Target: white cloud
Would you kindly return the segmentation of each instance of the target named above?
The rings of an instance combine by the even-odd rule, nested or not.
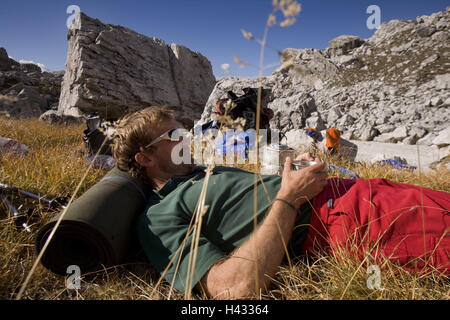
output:
[[[230,70],[228,69],[230,69],[230,65],[225,63],[226,64],[222,64],[221,67],[222,71],[223,70],[225,74],[228,74]]]
[[[35,62],[31,60],[25,60],[21,59],[20,61],[19,59],[19,63],[23,64],[30,63],[37,65],[41,68],[42,71],[47,71],[46,66],[44,64]]]

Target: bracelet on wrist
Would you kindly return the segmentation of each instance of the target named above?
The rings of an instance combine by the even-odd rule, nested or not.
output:
[[[275,198],[273,201],[273,202],[278,201],[282,202],[289,206],[290,207],[295,211],[297,212],[298,210],[294,205],[286,200],[279,198]]]

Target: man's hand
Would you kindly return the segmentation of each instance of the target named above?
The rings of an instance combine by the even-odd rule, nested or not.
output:
[[[325,164],[318,158],[314,158],[309,152],[296,158],[296,160],[305,160],[318,162],[316,164],[299,170],[292,170],[292,160],[288,157],[285,162],[282,177],[282,182],[280,190],[278,193],[277,197],[284,199],[294,204],[297,208],[306,201],[311,199],[321,192],[326,185],[328,176],[325,170]]]

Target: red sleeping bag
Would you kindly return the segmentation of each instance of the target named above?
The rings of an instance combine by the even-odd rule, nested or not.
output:
[[[330,251],[344,245],[361,258],[370,253],[372,263],[382,262],[384,258],[403,265],[408,269],[425,270],[436,269],[450,275],[450,193],[442,192],[411,185],[397,183],[384,179],[361,179],[353,180],[337,178],[330,178],[325,188],[314,200],[309,232],[303,248],[304,252],[311,255],[320,247]]]

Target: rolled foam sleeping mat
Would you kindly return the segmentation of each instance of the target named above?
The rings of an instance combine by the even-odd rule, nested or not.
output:
[[[67,275],[67,267],[71,265],[78,265],[82,274],[100,270],[106,267],[113,266],[121,263],[129,250],[135,230],[134,225],[137,217],[145,208],[148,197],[152,191],[150,186],[115,167],[109,172],[96,184],[89,189],[69,206],[66,213],[48,246],[41,260],[42,265],[56,274]],[[62,211],[38,231],[35,244],[36,251],[39,253],[63,211]]]

